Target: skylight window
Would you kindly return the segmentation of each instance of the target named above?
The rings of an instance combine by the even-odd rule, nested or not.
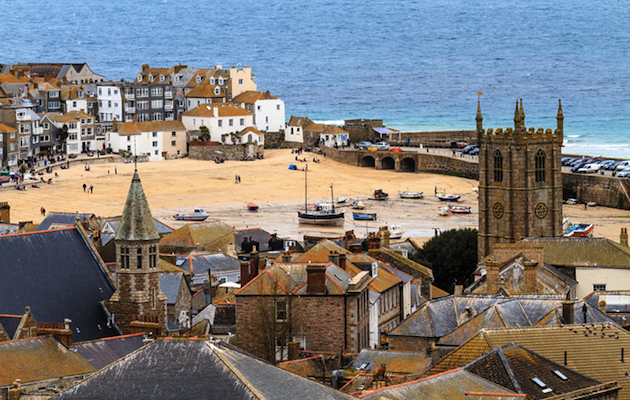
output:
[[[555,374],[560,378],[565,381],[568,380],[568,377],[563,374],[563,373],[558,370],[554,370],[554,374]]]
[[[537,377],[533,377],[535,378],[532,378],[532,381],[536,383],[536,384],[542,388],[546,388],[548,386],[538,378]]]

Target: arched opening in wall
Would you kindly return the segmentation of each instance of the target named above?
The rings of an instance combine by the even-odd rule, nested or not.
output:
[[[382,169],[394,169],[395,167],[395,162],[393,158],[389,157],[385,157],[382,161]]]
[[[411,158],[405,158],[401,160],[401,172],[415,172],[416,168],[415,167],[415,160]]]
[[[375,167],[375,160],[373,157],[369,156],[364,156],[366,157],[363,157],[361,166],[364,167]]]

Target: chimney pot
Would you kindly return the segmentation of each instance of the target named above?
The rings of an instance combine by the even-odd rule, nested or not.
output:
[[[320,264],[310,264],[306,267],[307,271],[307,294],[326,294],[326,275],[325,277],[326,269],[326,265]]]

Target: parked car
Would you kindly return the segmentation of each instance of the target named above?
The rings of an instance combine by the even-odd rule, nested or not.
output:
[[[389,150],[391,146],[390,145],[389,143],[385,142],[378,142],[373,145],[373,147],[375,147],[379,150]]]
[[[616,170],[617,165],[618,166],[620,162],[618,161],[614,161],[614,162],[610,164],[607,166],[606,167],[607,170]]]
[[[463,148],[461,151],[464,154],[469,154],[470,151],[477,147],[477,146],[472,144]]]
[[[362,141],[364,142],[357,143],[354,147],[361,150],[365,150],[369,148],[369,147],[373,147],[373,145],[371,142],[367,141]]]
[[[617,173],[616,177],[630,177],[630,167],[623,169]]]
[[[476,147],[471,150],[470,150],[468,154],[471,155],[478,155],[479,153],[479,149],[480,148]]]
[[[575,165],[571,168],[571,172],[576,173],[579,169],[585,167],[583,166],[587,165],[587,164],[583,162]]]
[[[628,167],[630,167],[630,160],[626,160],[628,161],[622,161],[617,165],[616,170],[619,171],[624,169]]]
[[[598,172],[601,168],[601,165],[595,163],[591,163],[585,165],[581,168],[576,171],[579,173],[594,173]]]

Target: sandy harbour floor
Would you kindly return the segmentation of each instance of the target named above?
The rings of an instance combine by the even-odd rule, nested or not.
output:
[[[229,161],[222,164],[186,159],[138,164],[139,175],[154,216],[169,226],[176,228],[186,223],[175,220],[172,216],[178,213],[191,213],[194,207],[201,207],[211,214],[210,219],[220,220],[238,229],[259,227],[283,237],[302,239],[304,234],[332,236],[343,235],[344,231],[353,229],[358,237],[385,225],[397,225],[407,231],[403,237],[418,238],[419,243],[434,235],[436,229],[443,230],[478,226],[478,208],[476,195],[473,189],[478,185],[477,181],[444,175],[427,173],[415,174],[355,167],[325,159],[318,163],[296,161],[290,149],[265,150],[265,159],[248,162]],[[122,213],[135,164],[109,163],[92,165],[89,172],[81,166],[73,166],[67,170],[56,170],[60,175],[53,185],[43,185],[23,191],[0,191],[0,201],[8,201],[11,207],[11,222],[30,220],[38,224],[43,218],[38,210],[90,213],[103,216],[114,216]],[[304,173],[301,169],[308,163],[308,188],[309,204],[331,200],[330,184],[334,184],[334,195],[363,201],[366,206],[364,212],[377,213],[379,221],[353,221],[351,208],[346,206],[345,227],[318,227],[298,225],[296,211],[305,207]],[[572,221],[595,223],[594,236],[602,236],[618,242],[620,228],[630,226],[630,211],[600,207],[564,206],[563,211]],[[440,216],[437,209],[443,204],[434,195],[436,186],[439,192],[462,195],[461,205],[472,207],[472,214]],[[424,191],[424,200],[399,199],[397,190]],[[391,196],[386,202],[368,200],[375,189],[381,189]],[[248,211],[245,205],[252,201],[260,206],[257,212]],[[94,193],[84,193],[83,183],[94,186]],[[304,153],[299,157],[312,161],[312,154]],[[288,170],[289,164],[296,164],[300,171]],[[241,183],[235,184],[235,175],[241,175]]]

